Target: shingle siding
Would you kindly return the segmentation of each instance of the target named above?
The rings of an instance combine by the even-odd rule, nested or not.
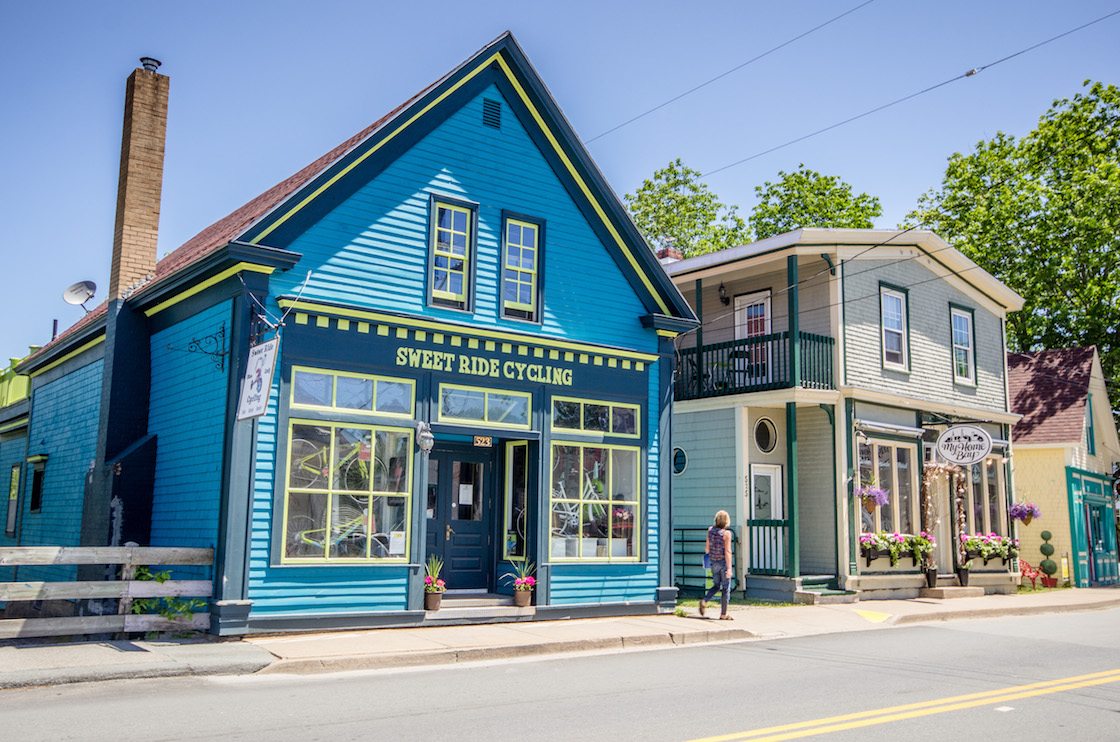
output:
[[[1001,318],[989,311],[972,296],[964,293],[917,261],[877,261],[861,260],[846,263],[844,279],[845,324],[847,383],[852,386],[925,399],[935,402],[998,410],[1006,410],[1004,379],[1005,359]],[[880,282],[908,289],[909,351],[909,374],[883,368],[882,362],[880,306]],[[953,382],[950,303],[973,309],[977,384],[973,387]]]
[[[818,407],[799,407],[797,413],[799,511],[798,518],[800,569],[802,574],[832,575],[837,573],[836,540],[836,511],[834,461],[834,443],[832,427],[825,411]]]

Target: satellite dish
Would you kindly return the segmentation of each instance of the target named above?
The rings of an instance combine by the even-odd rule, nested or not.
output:
[[[96,284],[91,281],[82,281],[72,285],[65,290],[63,294],[63,298],[66,303],[73,305],[79,305],[88,313],[84,303],[94,296],[96,289]]]

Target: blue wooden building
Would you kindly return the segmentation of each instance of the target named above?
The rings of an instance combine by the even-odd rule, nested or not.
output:
[[[110,300],[17,367],[31,379],[24,475],[18,488],[20,544],[140,544],[215,547],[213,631],[224,634],[334,627],[414,624],[433,619],[489,620],[671,610],[674,604],[668,459],[675,335],[696,323],[692,312],[652,254],[511,35],[505,34],[385,117],[156,262],[149,203],[153,170],[162,167],[135,138],[162,134],[168,81],[150,64],[130,78]],[[501,604],[512,589],[506,576],[525,559],[536,565],[535,608],[510,613]],[[423,564],[432,554],[443,560],[449,591],[439,615],[423,612]],[[278,338],[274,374],[243,380],[250,357]],[[238,419],[244,395],[268,395],[263,414]],[[480,598],[478,607],[456,614],[454,598]],[[431,433],[430,453],[419,445]]]

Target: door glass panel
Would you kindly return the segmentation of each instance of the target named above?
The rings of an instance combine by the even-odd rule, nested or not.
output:
[[[525,556],[526,533],[527,483],[527,445],[514,445],[507,449],[509,453],[506,490],[506,558],[519,558]]]
[[[427,518],[432,519],[437,518],[439,513],[438,502],[439,474],[439,460],[434,457],[429,457],[428,462],[427,497],[426,500]]]
[[[753,519],[770,520],[772,516],[772,476],[768,473],[755,473],[753,479]]]
[[[983,463],[971,465],[972,498],[971,505],[972,532],[977,533],[986,533],[983,516],[984,510]]]
[[[990,532],[994,532],[998,535],[1002,535],[1002,526],[1000,514],[999,479],[998,472],[995,467],[999,464],[994,464],[987,469],[987,479],[988,501]]]
[[[482,493],[483,489],[482,474],[482,464],[476,463],[453,461],[452,466],[452,496],[454,504],[452,511],[452,520],[467,521],[480,521],[482,517]]]

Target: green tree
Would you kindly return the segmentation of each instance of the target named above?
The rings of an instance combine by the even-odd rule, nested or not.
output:
[[[989,141],[981,141],[970,155],[952,154],[940,188],[924,194],[907,220],[937,233],[1025,298],[1024,308],[1008,318],[1009,349],[1021,351],[1097,345],[1114,406],[1120,403],[1120,387],[1113,381],[1120,366],[1120,238],[1120,88],[1086,80],[1084,91],[1069,99],[1056,100],[1035,129],[1019,140],[1001,132]]]
[[[707,185],[699,181],[701,173],[685,165],[678,157],[666,167],[655,172],[652,180],[646,179],[633,195],[627,193],[624,198],[636,225],[653,249],[676,246],[686,258],[750,242],[750,233],[745,223],[737,214],[737,207],[725,207]]]
[[[754,187],[759,201],[750,214],[749,223],[757,240],[804,227],[831,228],[873,228],[873,219],[882,214],[880,200],[865,193],[853,194],[852,187],[835,176],[825,176],[800,164],[798,170],[791,174],[780,170],[778,183],[765,182],[763,186]]]

